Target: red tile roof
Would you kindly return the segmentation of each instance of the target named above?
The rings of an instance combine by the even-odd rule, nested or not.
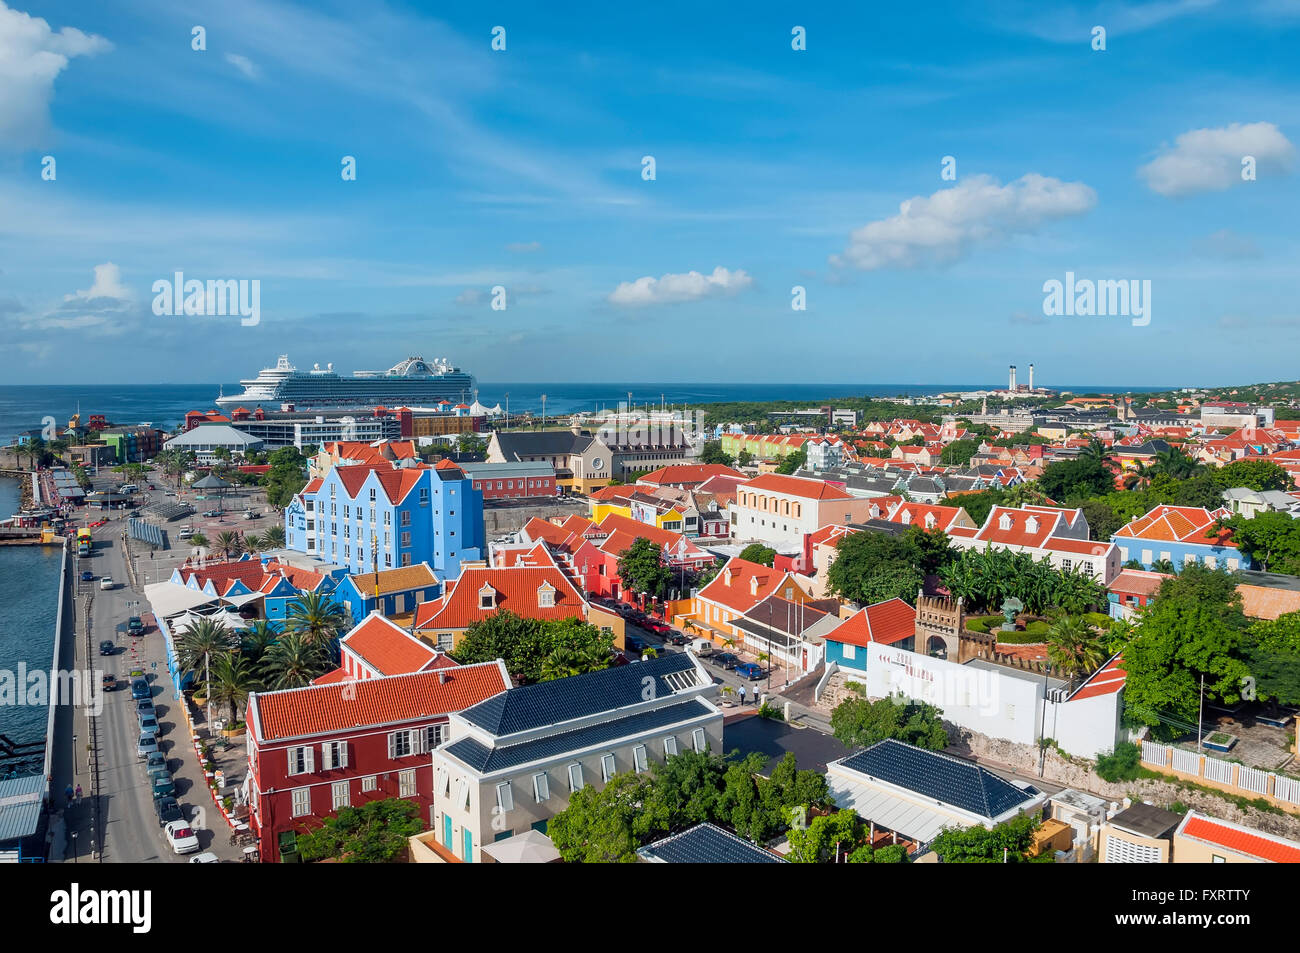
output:
[[[1253,832],[1236,825],[1200,815],[1189,814],[1181,826],[1180,832],[1184,836],[1269,862],[1280,863],[1300,863],[1300,844],[1287,840]]]
[[[915,634],[915,609],[903,600],[896,598],[860,609],[825,636],[826,640],[862,646],[873,644],[895,644]]]
[[[249,721],[256,739],[265,742],[321,733],[336,733],[459,712],[510,688],[509,678],[498,661],[396,676],[349,681],[255,694],[251,697]]]
[[[1173,541],[1210,546],[1214,545],[1236,547],[1231,531],[1226,529],[1214,541],[1205,534],[1220,516],[1230,516],[1229,510],[1221,508],[1212,511],[1198,507],[1163,505],[1154,508],[1144,516],[1132,521],[1112,534],[1114,538],[1131,538],[1156,541]]]
[[[774,474],[763,474],[741,485],[743,489],[772,492],[808,499],[823,500],[837,500],[854,499],[851,495],[823,480]]]
[[[1123,661],[1121,655],[1117,655],[1095,673],[1077,690],[1066,701],[1080,700],[1099,696],[1116,694],[1124,687],[1127,673],[1123,666]]]
[[[560,569],[553,567],[482,568],[473,566],[463,568],[459,579],[448,583],[445,593],[437,600],[420,604],[416,609],[414,626],[416,630],[459,631],[502,610],[530,619],[555,620],[585,616],[586,604],[580,592]],[[547,585],[554,589],[554,606],[540,606],[539,590]],[[494,608],[481,608],[480,593],[489,586],[494,594]]]
[[[735,557],[732,557],[712,581],[697,594],[701,598],[744,613],[769,595],[776,591],[787,574],[781,571]],[[757,580],[756,592],[753,581]]]
[[[430,664],[436,653],[433,649],[378,613],[373,613],[352,629],[341,641],[344,647],[358,656],[382,675],[396,675],[420,671]]]
[[[666,466],[650,472],[639,478],[638,483],[665,485],[697,485],[719,476],[727,476],[741,480],[747,479],[744,474],[728,466],[717,464],[703,464],[695,465],[681,464]]]

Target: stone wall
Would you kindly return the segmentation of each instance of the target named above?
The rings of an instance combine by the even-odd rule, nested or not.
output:
[[[531,519],[535,517],[549,520],[554,517],[565,519],[575,514],[586,516],[588,508],[584,500],[571,503],[557,503],[553,500],[526,505],[493,506],[489,502],[484,505],[484,518],[485,536],[489,540],[517,532]]]
[[[1092,771],[1092,762],[1079,758],[1063,758],[1055,748],[1046,751],[1043,780],[1052,784],[1086,791],[1115,802],[1121,802],[1126,797],[1166,808],[1178,801],[1207,815],[1248,826],[1279,836],[1300,840],[1300,817],[1279,814],[1250,807],[1242,809],[1233,800],[1173,782],[1150,779],[1114,783],[1106,782]],[[951,754],[985,760],[993,767],[1008,767],[1029,778],[1038,777],[1039,749],[1033,745],[1024,745],[990,737],[944,722],[953,741],[947,750]]]

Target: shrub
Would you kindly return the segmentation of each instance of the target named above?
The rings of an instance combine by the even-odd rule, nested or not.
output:
[[[1104,781],[1113,782],[1136,780],[1140,769],[1140,754],[1136,743],[1126,742],[1115,745],[1113,752],[1098,757],[1095,771]]]

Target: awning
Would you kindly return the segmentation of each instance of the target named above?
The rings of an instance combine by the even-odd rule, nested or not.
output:
[[[180,613],[202,606],[222,603],[222,598],[189,588],[181,584],[172,582],[145,585],[145,596],[157,618],[169,618]]]
[[[954,815],[936,810],[871,785],[851,782],[830,772],[827,776],[830,795],[840,809],[854,809],[860,818],[920,844],[928,843],[946,828],[967,826],[960,823]]]

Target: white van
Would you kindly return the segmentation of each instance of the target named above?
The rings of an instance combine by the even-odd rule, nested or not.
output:
[[[701,657],[706,657],[714,653],[717,649],[714,643],[710,640],[706,638],[698,638],[691,641],[687,646],[687,650]]]
[[[178,539],[189,539],[194,533],[193,529],[189,527],[185,527],[180,530],[178,534]]]

